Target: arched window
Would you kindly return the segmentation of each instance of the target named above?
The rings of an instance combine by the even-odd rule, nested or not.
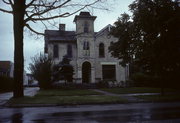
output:
[[[83,48],[84,52],[83,50],[85,56],[90,56],[90,51],[89,42],[88,41],[84,41],[83,44]]]
[[[101,43],[99,45],[99,57],[105,57],[104,49],[104,45],[105,44]]]
[[[84,41],[83,46],[83,50],[89,50],[89,42],[88,41]]]
[[[88,33],[89,32],[88,27],[88,22],[86,20],[84,23],[84,33]]]
[[[53,48],[53,56],[54,58],[58,58],[59,56],[59,49],[57,44],[55,44]]]
[[[72,58],[72,45],[68,44],[67,47],[67,53],[68,57]]]

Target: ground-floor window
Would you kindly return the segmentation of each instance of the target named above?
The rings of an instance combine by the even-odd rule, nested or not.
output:
[[[116,69],[115,65],[102,65],[102,70],[103,80],[116,80]]]

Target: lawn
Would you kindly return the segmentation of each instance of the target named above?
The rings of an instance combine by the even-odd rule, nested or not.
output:
[[[47,96],[49,97],[41,96],[27,97],[16,99],[11,99],[9,102],[10,106],[12,104],[19,104],[17,105],[22,104],[50,104],[63,105],[80,104],[91,104],[114,103],[124,103],[128,101],[119,97],[111,96],[92,96],[88,95],[90,96]]]
[[[97,92],[96,92],[92,90],[82,90],[76,89],[74,90],[40,90],[35,96],[31,97],[26,97],[15,99],[13,98],[8,101],[8,104],[11,106],[16,105],[20,106],[22,104],[26,104],[30,106],[34,104],[49,104],[62,105],[66,105],[83,104],[94,104],[111,103],[123,103],[128,102],[127,100],[119,97],[113,96],[100,95],[102,94]]]
[[[101,90],[113,93],[119,94],[123,94],[138,93],[160,93],[161,91],[161,89],[159,88],[155,88],[141,87],[133,87],[129,88],[105,88],[101,89]],[[165,89],[165,92],[173,92],[177,90],[169,89]]]
[[[66,90],[60,89],[62,90],[55,89],[51,89],[53,90],[41,90],[35,95],[38,96],[75,96],[90,95],[101,95],[101,93],[93,91],[93,90],[84,89],[83,91],[83,89],[79,90],[81,89]]]
[[[142,99],[146,101],[154,101],[152,102],[156,101],[154,102],[165,101],[180,101],[180,95],[179,94],[169,95],[168,94],[166,95],[161,96],[163,95],[148,95],[134,96],[141,99]]]

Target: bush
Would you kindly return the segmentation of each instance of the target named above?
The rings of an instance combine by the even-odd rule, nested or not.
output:
[[[137,73],[133,74],[131,78],[133,82],[133,86],[142,87],[161,87],[161,83],[159,77],[154,76],[145,74],[143,73]]]
[[[13,89],[13,78],[8,77],[4,76],[0,76],[0,92],[8,91],[12,91]]]
[[[133,80],[134,84],[133,85],[138,87],[142,87],[147,86],[147,84],[150,78],[148,78],[150,77],[142,73],[136,73],[132,75],[131,79]]]
[[[96,87],[99,88],[105,88],[109,87],[108,81],[103,80],[99,81],[97,84],[96,82]]]
[[[40,54],[38,57],[38,55],[32,58],[32,62],[34,63],[29,64],[30,66],[29,68],[33,76],[38,82],[40,88],[43,89],[47,89],[51,88],[52,84],[51,76],[52,74],[52,67],[53,63],[51,59],[46,57],[45,55]]]

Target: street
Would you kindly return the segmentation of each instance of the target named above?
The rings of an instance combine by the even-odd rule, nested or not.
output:
[[[180,121],[180,104],[179,102],[175,102],[173,103],[137,103],[121,104],[117,104],[95,105],[86,105],[68,106],[46,107],[13,108],[1,107],[0,110],[0,123],[62,123],[60,122],[67,123],[179,123]]]

